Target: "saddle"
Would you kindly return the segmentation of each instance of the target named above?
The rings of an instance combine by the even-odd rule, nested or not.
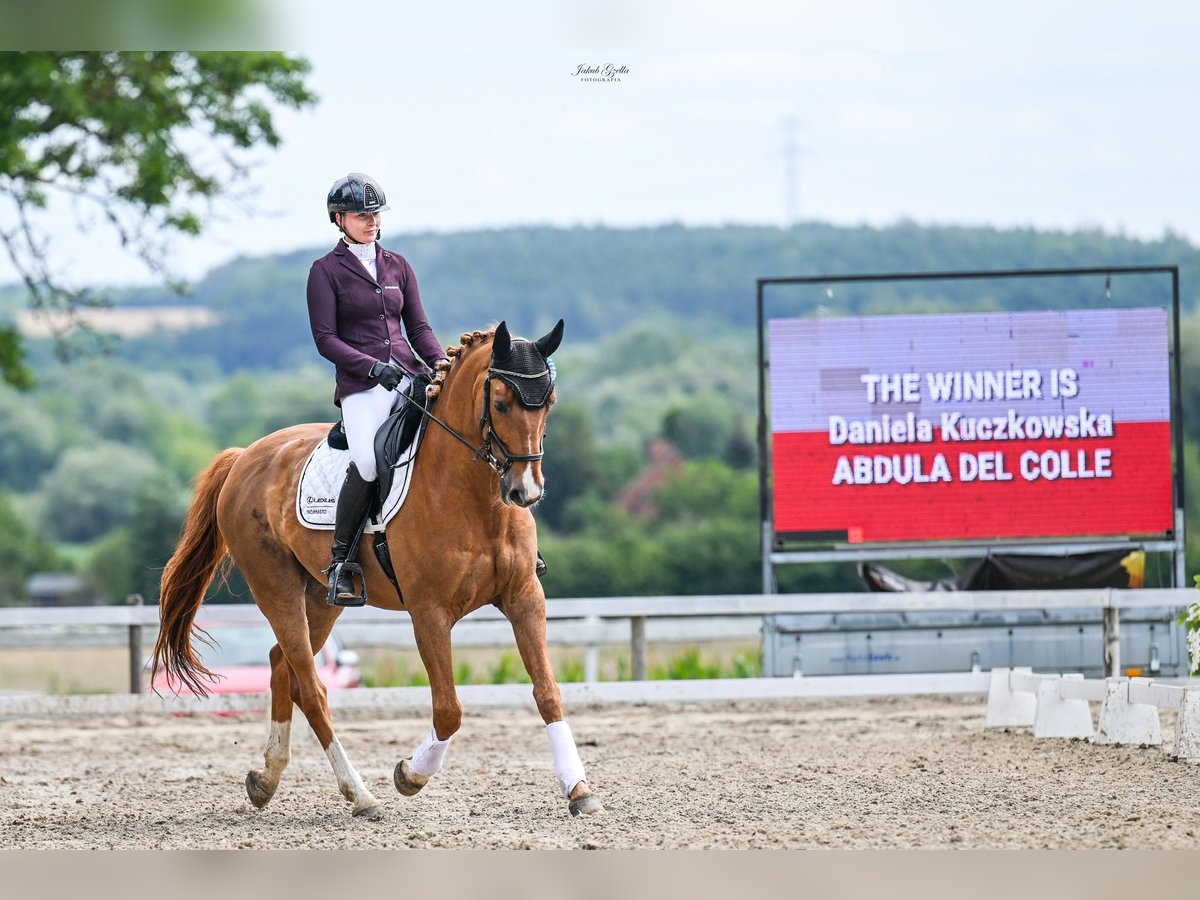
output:
[[[377,474],[377,495],[371,514],[378,515],[381,506],[390,493],[394,478],[396,465],[424,432],[422,426],[424,419],[423,410],[427,409],[428,401],[425,390],[431,379],[426,375],[416,375],[405,393],[405,401],[397,411],[387,418],[377,431],[374,442]],[[327,437],[328,446],[337,450],[348,450],[348,442],[343,422],[340,418],[332,427]],[[417,453],[415,447],[406,460],[409,465]]]

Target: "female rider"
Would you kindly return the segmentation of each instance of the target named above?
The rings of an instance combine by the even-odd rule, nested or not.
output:
[[[366,174],[352,173],[336,181],[327,194],[327,215],[343,234],[333,250],[313,263],[307,283],[307,301],[311,328],[318,352],[336,366],[335,404],[341,407],[351,461],[337,501],[328,600],[331,605],[342,605],[356,597],[352,578],[342,567],[352,542],[369,511],[377,477],[374,444],[375,433],[397,405],[413,374],[421,373],[446,357],[423,311],[415,274],[403,256],[379,246],[381,213],[389,209],[382,187]]]

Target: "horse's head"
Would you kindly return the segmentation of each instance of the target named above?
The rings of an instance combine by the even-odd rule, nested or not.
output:
[[[461,346],[446,348],[454,363],[440,363],[438,374],[426,392],[431,399],[443,396],[443,390],[459,399],[450,401],[453,414],[447,413],[445,422],[430,414],[452,437],[474,450],[476,458],[488,464],[500,477],[500,498],[505,505],[532,506],[543,494],[541,460],[546,417],[554,400],[554,370],[548,359],[560,344],[563,332],[562,319],[548,334],[535,341],[512,337],[503,321],[492,334],[478,331],[462,334]],[[478,434],[483,443],[477,447],[461,422],[468,402],[478,413]]]
[[[503,503],[528,507],[537,502],[543,494],[541,463],[546,418],[554,399],[554,374],[548,359],[561,343],[564,325],[561,319],[547,335],[533,341],[511,337],[505,323],[500,323],[493,338],[491,359],[483,387],[483,408],[480,423],[486,445],[494,445],[493,453],[500,466],[500,496]]]

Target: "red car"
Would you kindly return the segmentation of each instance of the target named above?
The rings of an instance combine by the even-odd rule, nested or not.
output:
[[[277,641],[269,625],[231,625],[209,623],[200,625],[214,639],[214,647],[197,638],[194,644],[205,666],[216,675],[221,676],[210,685],[209,692],[215,694],[265,693],[270,690],[269,650]],[[342,647],[335,630],[315,656],[318,677],[328,689],[356,688],[362,686],[358,653]],[[160,672],[153,682],[153,689],[165,695],[175,692],[175,685],[168,680],[165,673]],[[190,693],[185,686],[179,693]]]

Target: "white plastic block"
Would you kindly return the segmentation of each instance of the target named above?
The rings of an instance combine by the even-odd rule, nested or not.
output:
[[[1179,760],[1200,760],[1200,688],[1189,687],[1185,690],[1179,707],[1175,739],[1172,755]]]
[[[1064,699],[1059,692],[1059,678],[1044,678],[1038,686],[1033,736],[1037,738],[1090,738],[1093,733],[1093,724],[1088,701],[1081,699]],[[1080,673],[1060,676],[1064,679],[1082,679]]]
[[[1031,673],[1031,667],[1019,667],[1012,669],[1001,667],[991,669],[985,724],[986,728],[1030,727],[1034,724],[1037,707],[1036,697],[1033,693],[1021,691],[1013,691],[1010,686],[1010,672]]]
[[[1161,746],[1163,741],[1158,710],[1157,706],[1141,703],[1130,703],[1129,698],[1129,680],[1109,677],[1105,683],[1106,695],[1101,708],[1098,728],[1092,739],[1093,744]]]

